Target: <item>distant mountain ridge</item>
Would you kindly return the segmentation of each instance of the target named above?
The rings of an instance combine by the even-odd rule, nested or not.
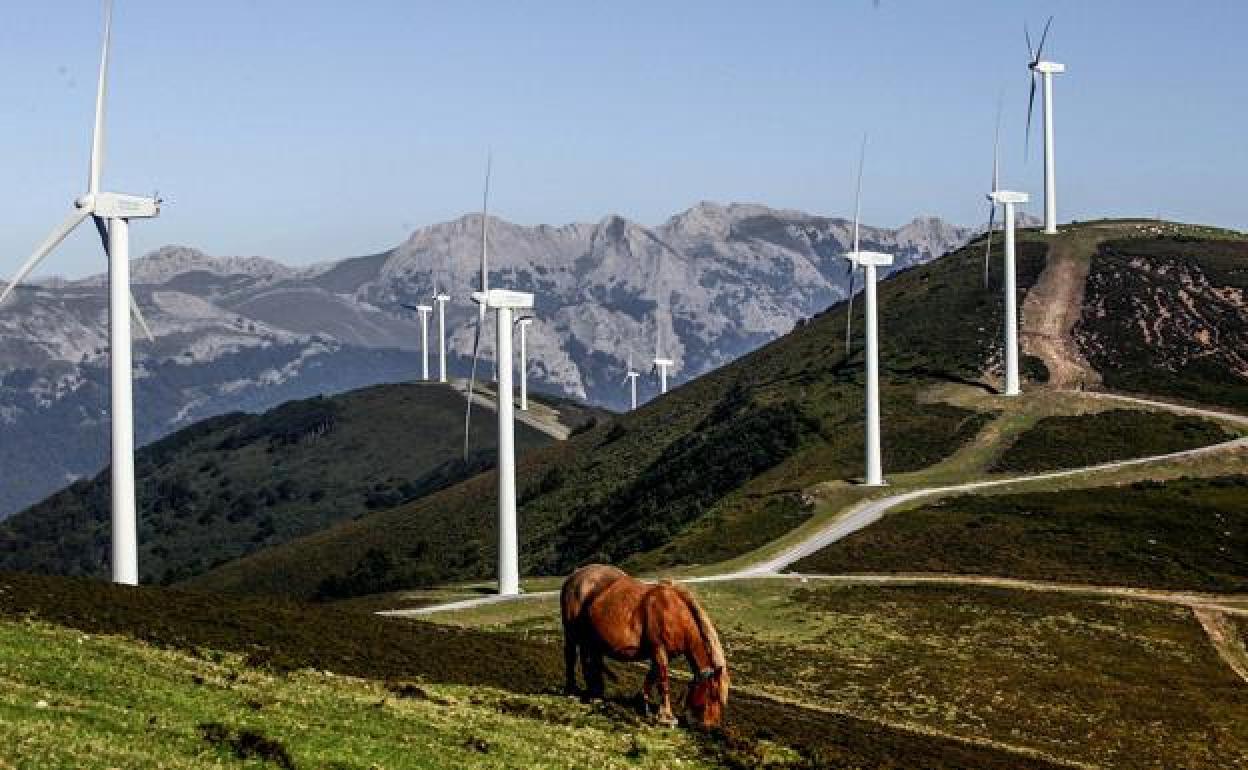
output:
[[[595,224],[521,226],[490,218],[491,282],[536,292],[537,320],[530,332],[530,384],[535,388],[621,409],[626,403],[621,381],[628,357],[644,371],[653,355],[657,317],[667,354],[677,361],[675,381],[684,381],[759,347],[846,295],[848,277],[841,253],[849,247],[851,222],[759,205],[702,203],[652,228],[612,215]],[[165,246],[133,262],[133,288],[157,341],[136,340],[138,440],[151,441],[199,419],[229,411],[262,410],[287,400],[413,377],[419,368],[419,325],[400,304],[427,300],[436,283],[454,297],[447,310],[451,371],[466,375],[477,313],[466,297],[477,284],[481,217],[479,213],[422,228],[389,251],[306,267],[292,267],[261,257],[213,257],[189,247]],[[77,280],[53,279],[22,288],[0,311],[0,517],[102,468],[107,453],[107,298],[104,275]],[[925,216],[898,228],[862,227],[863,246],[896,253],[896,270],[928,261],[964,243],[976,231]],[[487,361],[494,335],[488,328],[482,338]],[[653,396],[653,384],[643,383],[642,398]]]

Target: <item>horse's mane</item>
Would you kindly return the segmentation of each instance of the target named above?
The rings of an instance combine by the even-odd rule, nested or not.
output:
[[[690,591],[679,585],[671,584],[673,588],[687,604],[693,615],[705,642],[714,667],[718,669],[726,669],[726,658],[717,632],[709,616]]]

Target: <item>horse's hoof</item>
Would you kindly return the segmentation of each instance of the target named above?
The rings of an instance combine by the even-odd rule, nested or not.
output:
[[[669,728],[673,728],[677,726],[678,722],[676,718],[672,716],[658,716],[656,720],[659,726]]]

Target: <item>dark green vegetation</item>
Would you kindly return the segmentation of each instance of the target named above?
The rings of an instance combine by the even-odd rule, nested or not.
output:
[[[1114,240],[1102,244],[1092,259],[1081,319],[1076,327],[1076,339],[1089,362],[1100,372],[1107,387],[1117,390],[1161,395],[1186,400],[1248,410],[1248,253],[1248,239],[1169,238]]]
[[[1165,412],[1150,412],[1126,409],[1116,409],[1089,415],[1047,417],[1023,434],[999,457],[990,470],[997,472],[1019,473],[1089,466],[1128,458],[1158,455],[1215,444],[1233,438],[1224,428],[1207,420]]]
[[[759,615],[723,621],[723,636],[739,678],[762,692],[798,702],[924,726],[938,731],[1032,748],[1050,756],[1107,767],[1230,768],[1248,763],[1248,689],[1220,658],[1186,607],[1044,593],[968,587],[837,587],[808,584],[777,597],[740,593],[729,587],[707,600],[717,617],[731,618],[739,601]]]
[[[260,415],[236,413],[202,421],[139,450],[136,467],[140,522],[140,564],[143,582],[169,582],[184,579],[261,548],[278,544],[371,511],[392,507],[458,481],[492,465],[496,433],[488,413],[473,422],[472,445],[477,450],[466,464],[462,455],[464,399],[446,386],[410,384],[377,386],[332,397],[290,402]],[[108,469],[92,480],[81,481],[28,510],[0,522],[0,567],[49,573],[103,576],[108,571],[110,488]],[[551,443],[549,436],[518,423],[517,444],[521,451]]]
[[[274,600],[228,598],[156,588],[127,589],[87,580],[4,573],[0,575],[0,618],[15,620],[35,619],[92,633],[119,634],[215,660],[220,652],[244,654],[244,667],[292,677],[307,668],[395,682],[392,692],[399,697],[422,698],[422,687],[409,683],[477,685],[525,693],[548,693],[562,681],[561,652],[557,646],[511,635],[467,631]],[[1000,750],[904,730],[848,716],[810,709],[740,692],[731,699],[727,729],[702,737],[707,755],[725,767],[755,767],[758,740],[765,739],[796,749],[802,757],[793,767],[920,768],[1046,768],[1054,765]],[[254,736],[249,742],[239,730],[208,725],[203,729],[233,752],[236,744],[257,747],[264,736]],[[639,685],[642,669],[622,668],[616,691],[631,695]],[[636,720],[636,712],[627,700],[605,706],[619,721]],[[526,716],[544,718],[541,710],[528,705]],[[283,749],[296,756],[300,747],[287,742]],[[233,676],[247,678],[246,670]]]
[[[783,338],[634,412],[612,419],[565,442],[528,455],[518,466],[523,571],[529,574],[559,574],[589,560],[663,564],[699,562],[752,550],[810,515],[801,491],[815,481],[859,476],[862,469],[862,354],[857,345],[847,358],[844,348],[844,304],[806,323]],[[196,588],[309,597],[338,597],[489,576],[495,563],[495,476],[486,474],[413,503],[364,517],[226,565],[187,584]],[[952,406],[917,403],[916,396],[935,382],[978,380],[997,343],[1000,310],[999,291],[980,286],[978,243],[927,265],[902,272],[880,285],[885,410],[885,460],[893,471],[917,470],[943,458],[978,431],[984,417]],[[1025,245],[1020,254],[1020,287],[1030,287],[1043,266],[1044,246]]]
[[[958,497],[915,510],[896,513],[794,565],[796,571],[836,573],[911,572],[965,573],[1059,581],[1222,592],[1248,592],[1248,475],[1231,477],[1136,483],[1128,486],[1053,492]]]

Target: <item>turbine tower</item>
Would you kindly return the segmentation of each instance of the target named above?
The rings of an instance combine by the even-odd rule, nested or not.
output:
[[[472,298],[480,308],[474,343],[474,352],[468,391],[465,421],[465,460],[468,455],[469,431],[481,334],[487,310],[495,310],[497,336],[496,343],[498,442],[498,458],[497,462],[499,539],[498,548],[498,582],[500,595],[519,595],[518,537],[516,504],[512,332],[515,312],[534,308],[534,294],[488,287],[487,220],[490,166],[487,161],[487,167],[483,210],[480,291],[473,293]]]
[[[1025,193],[994,189],[988,196],[994,207],[999,205],[1003,207],[1004,249],[1004,289],[1005,295],[1004,346],[1005,396],[1018,396],[1021,392],[1020,388],[1016,281],[1015,272],[1015,206],[1028,202],[1029,196]]]
[[[527,354],[527,330],[534,320],[532,316],[524,316],[517,319],[515,323],[519,328],[519,354],[521,382],[520,387],[520,410],[528,411],[527,368],[528,359]]]
[[[668,390],[668,371],[675,363],[673,359],[665,357],[662,352],[662,334],[660,317],[656,312],[656,351],[651,372],[652,376],[657,375],[659,382],[661,394],[666,394]]]
[[[631,354],[629,354],[625,377],[621,384],[626,384],[630,386],[631,406],[631,410],[637,410],[637,381],[640,375],[632,366]]]
[[[438,358],[439,362],[439,382],[444,383],[448,382],[447,370],[445,308],[450,297],[439,289],[435,289],[433,300],[437,309]]]
[[[131,585],[138,584],[137,527],[134,469],[133,390],[130,314],[134,313],[144,331],[151,336],[130,291],[129,224],[131,219],[153,218],[159,215],[161,200],[153,198],[101,191],[100,186],[104,156],[105,109],[112,23],[112,2],[106,0],[104,8],[104,32],[97,87],[87,191],[74,201],[74,210],[48,237],[22,266],[0,297],[1,304],[21,281],[79,225],[89,216],[93,218],[109,263],[109,320],[111,399],[111,453],[112,535],[111,562],[113,582]]]
[[[856,196],[853,250],[843,255],[851,262],[851,268],[861,267],[864,271],[864,283],[866,326],[866,465],[865,484],[869,486],[884,486],[881,455],[878,356],[877,268],[892,265],[894,257],[890,254],[860,250],[858,241],[861,183],[865,144],[864,140],[859,166],[859,184]]]
[[[1043,92],[1044,187],[1044,234],[1057,234],[1054,140],[1053,131],[1053,76],[1065,73],[1066,65],[1042,59],[1043,50],[1053,18],[1051,15],[1046,23],[1038,46],[1033,50],[1029,31],[1025,26],[1025,32],[1030,58],[1028,66],[1031,71],[1031,80],[1027,124],[1027,142],[1030,146],[1030,129],[1036,91],[1036,76],[1041,76]]]
[[[430,379],[429,374],[429,352],[428,329],[429,316],[433,308],[428,305],[417,305],[403,304],[402,307],[419,313],[421,326],[422,354],[422,380],[427,381]]]

